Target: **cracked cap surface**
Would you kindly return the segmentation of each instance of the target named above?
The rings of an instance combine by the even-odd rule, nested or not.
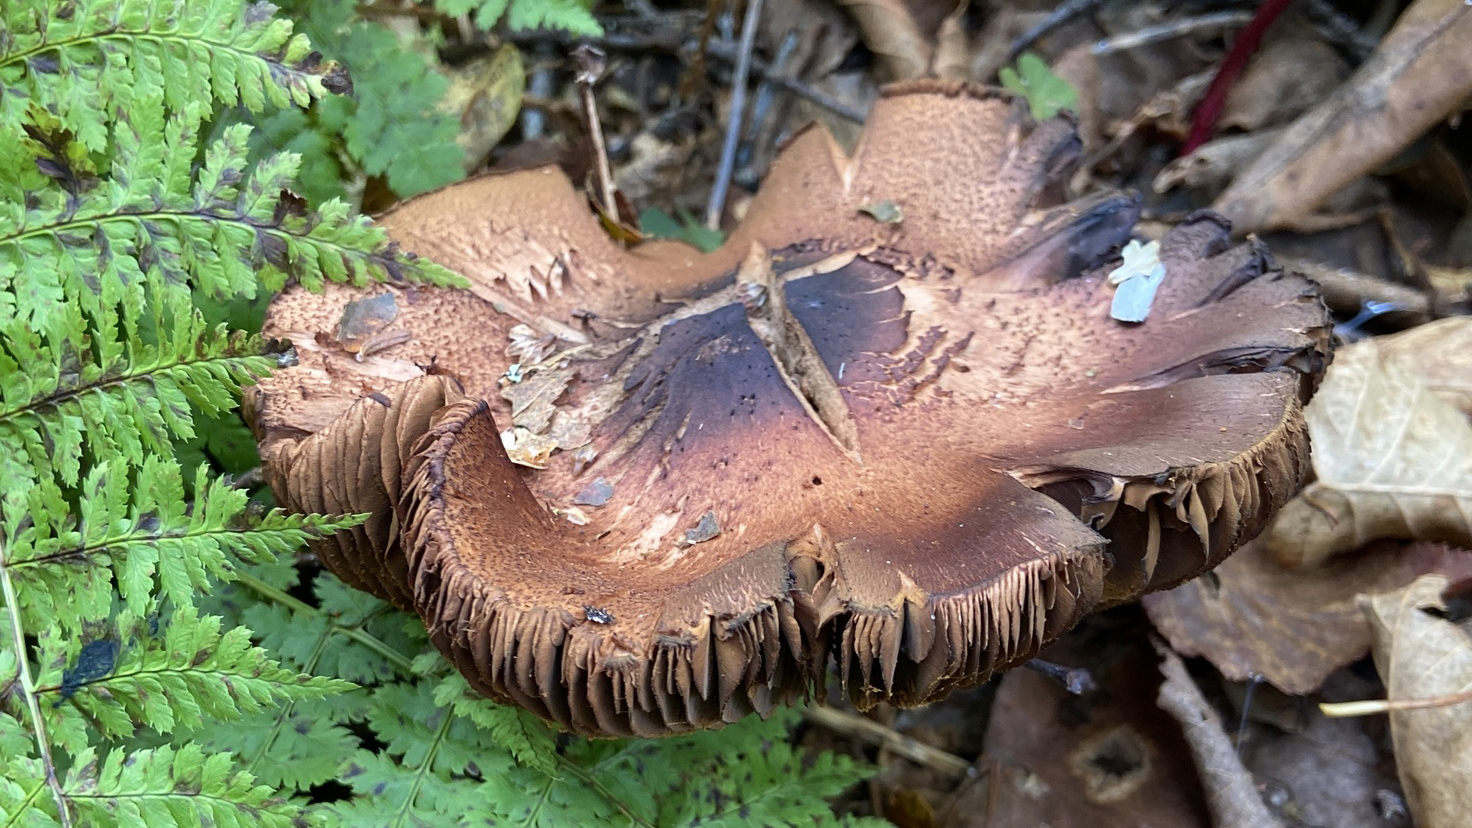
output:
[[[404,247],[461,271],[475,286],[466,292],[397,286],[289,291],[273,303],[266,331],[296,341],[301,363],[262,382],[249,402],[269,480],[284,503],[300,510],[373,512],[368,524],[317,546],[324,562],[347,581],[420,612],[437,644],[481,691],[587,734],[659,735],[727,722],[821,688],[831,659],[856,702],[924,703],[1028,658],[1092,609],[1177,583],[1208,569],[1257,532],[1294,491],[1308,465],[1301,411],[1327,357],[1328,317],[1309,281],[1277,272],[1256,242],[1233,247],[1219,218],[1194,215],[1161,240],[1167,275],[1143,324],[1111,319],[1108,253],[1129,240],[1138,206],[1126,195],[1059,203],[1054,185],[1078,146],[1064,120],[1033,126],[1009,98],[976,87],[928,82],[892,88],[880,99],[851,158],[819,130],[804,131],[779,158],[741,227],[712,255],[661,242],[625,252],[607,238],[564,178],[547,170],[483,177],[410,201],[382,221]],[[877,202],[894,202],[903,218],[886,224],[873,218]]]

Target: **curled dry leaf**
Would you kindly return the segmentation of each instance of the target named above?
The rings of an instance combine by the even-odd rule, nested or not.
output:
[[[1472,8],[1462,0],[1417,0],[1408,7],[1374,53],[1337,92],[1303,115],[1218,198],[1213,207],[1231,219],[1238,233],[1310,224],[1310,214],[1333,194],[1397,154],[1434,125],[1459,109],[1472,91]]]
[[[1443,575],[1428,575],[1394,593],[1366,598],[1361,604],[1374,629],[1374,658],[1390,700],[1431,698],[1472,691],[1472,630],[1468,622],[1454,623],[1440,614],[1446,609],[1442,594],[1449,582]],[[1472,702],[1443,707],[1394,711],[1389,714],[1397,765],[1408,804],[1417,825],[1423,828],[1464,828],[1472,811]]]
[[[905,0],[838,0],[838,4],[848,9],[861,31],[865,46],[874,53],[883,69],[884,80],[901,81],[921,77],[929,70],[936,45],[931,36],[923,30]]]
[[[1307,31],[1273,40],[1254,56],[1242,76],[1232,87],[1218,122],[1218,129],[1255,132],[1285,124],[1332,94],[1348,73],[1346,64],[1334,47],[1314,37]]]
[[[1310,566],[1379,538],[1415,538],[1472,546],[1472,424],[1466,415],[1472,408],[1472,318],[1460,317],[1420,326],[1406,333],[1366,340],[1340,350],[1306,416],[1314,446],[1313,463],[1317,478],[1275,519],[1268,537],[1269,551],[1284,566]]]
[[[923,82],[887,90],[850,158],[821,130],[802,132],[782,154],[729,243],[708,255],[659,241],[626,252],[603,234],[565,178],[547,169],[484,177],[406,203],[382,222],[397,242],[465,273],[469,291],[391,288],[410,341],[356,362],[337,348],[313,347],[357,290],[289,291],[272,304],[267,331],[301,342],[300,365],[261,382],[250,402],[268,476],[283,503],[302,509],[375,512],[360,533],[319,545],[324,562],[351,582],[418,611],[436,643],[481,691],[588,734],[661,734],[715,725],[822,688],[830,661],[857,703],[922,704],[1029,658],[1092,609],[1178,583],[1217,563],[1262,528],[1308,470],[1301,409],[1325,361],[1329,320],[1309,282],[1277,271],[1259,244],[1231,247],[1221,220],[1198,214],[1162,238],[1159,257],[1170,272],[1143,324],[1113,321],[1106,272],[1132,234],[1139,200],[1117,193],[1061,204],[1054,194],[1079,146],[1064,119],[1035,125],[1011,96],[969,85]],[[511,339],[553,343],[509,378]],[[883,225],[858,207],[890,199],[905,221]],[[542,470],[513,463],[500,435],[510,427],[514,440]],[[588,625],[583,606],[603,607],[614,621]],[[599,505],[577,504],[600,477]]]
[[[1415,544],[1403,549],[1389,542],[1373,545],[1358,554],[1339,556],[1318,567],[1303,569],[1282,568],[1268,555],[1262,539],[1254,540],[1217,568],[1210,577],[1192,581],[1168,591],[1145,596],[1143,602],[1153,624],[1182,655],[1206,657],[1228,679],[1241,682],[1258,675],[1285,692],[1301,696],[1312,692],[1334,671],[1365,656],[1370,646],[1370,629],[1355,601],[1358,595],[1394,591],[1426,573],[1472,574],[1472,554],[1437,544]]]
[[[436,108],[459,118],[461,125],[456,141],[465,151],[465,171],[472,172],[484,165],[492,150],[515,124],[521,105],[525,84],[525,71],[519,50],[513,44],[504,44],[491,55],[474,59],[461,66],[446,70],[450,86]]]

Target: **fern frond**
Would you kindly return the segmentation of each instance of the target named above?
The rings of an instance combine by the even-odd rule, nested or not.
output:
[[[102,152],[108,147],[108,127],[117,113],[134,111],[142,101],[158,96],[175,112],[190,111],[196,120],[206,112],[194,105],[212,100],[226,106],[240,104],[256,112],[269,100],[279,106],[304,106],[331,89],[345,89],[346,79],[316,60],[304,36],[293,36],[289,20],[272,17],[274,7],[265,2],[247,5],[240,0],[83,0],[62,5],[50,0],[9,0],[0,10],[0,27],[8,35],[0,40],[0,132],[17,141],[30,101],[48,102],[66,127],[92,152]]]
[[[306,541],[358,523],[360,519],[288,514],[278,509],[264,514],[249,512],[247,494],[197,468],[192,506],[186,500],[181,468],[174,462],[150,454],[132,477],[125,463],[115,460],[98,462],[84,480],[75,517],[55,509],[62,498],[50,481],[5,493],[4,517],[31,515],[30,520],[20,519],[3,536],[11,555],[7,563],[19,591],[25,624],[30,628],[57,626],[64,630],[108,616],[115,588],[130,614],[140,617],[156,610],[165,597],[177,607],[189,607],[218,580],[234,578],[232,561],[263,562],[295,549]]]
[[[136,312],[119,320],[117,312],[101,306],[91,335],[75,303],[47,310],[71,335],[36,336],[20,319],[0,326],[0,475],[15,481],[37,481],[44,470],[54,469],[63,485],[78,484],[84,451],[94,458],[117,458],[127,465],[139,465],[149,452],[170,456],[172,440],[194,436],[193,409],[212,416],[232,409],[241,387],[293,357],[281,344],[207,325],[183,294],[148,290],[150,301],[138,299]]]
[[[474,778],[499,778],[510,768],[511,760],[505,752],[495,750],[469,721],[435,705],[432,681],[386,685],[374,691],[368,719],[378,738],[387,744],[381,752],[357,751],[342,777],[360,795],[350,802],[332,807],[340,825],[355,828],[399,828],[403,826],[437,826],[471,819],[489,813],[485,787],[475,783]]]
[[[348,693],[325,700],[300,700],[230,722],[211,723],[190,737],[208,750],[221,752],[230,751],[237,755],[241,767],[251,772],[259,782],[278,790],[302,791],[336,778],[359,747],[359,740],[344,723],[364,718],[368,699],[365,693]]]
[[[510,753],[520,763],[550,776],[557,774],[558,760],[554,733],[546,723],[527,711],[517,707],[496,704],[475,695],[462,675],[457,672],[444,677],[434,688],[433,699],[438,707],[452,709],[456,715],[464,717],[475,724],[493,744]]]
[[[343,778],[359,796],[346,801],[327,804],[324,809],[330,816],[329,824],[341,828],[439,828],[447,825],[472,824],[473,815],[485,812],[486,805],[483,787],[471,779],[455,778],[430,772],[427,765],[406,767],[384,754],[375,754],[361,751],[346,771]]]
[[[511,30],[526,30],[543,28],[564,30],[573,35],[592,37],[603,34],[602,27],[588,9],[591,4],[578,0],[436,0],[436,8],[443,13],[454,16],[473,13],[473,19],[477,28],[487,30],[495,26],[504,16]]]
[[[392,608],[387,602],[351,588],[330,574],[319,575],[312,584],[318,606],[312,606],[248,578],[250,586],[273,600],[256,603],[244,610],[243,622],[260,633],[262,646],[279,655],[283,663],[305,672],[318,672],[362,684],[387,682],[403,675],[408,656],[425,648],[427,641],[421,620]]]
[[[257,786],[251,774],[234,770],[228,754],[205,754],[196,744],[134,751],[113,750],[101,761],[90,748],[80,753],[64,784],[67,802],[73,807],[82,825],[147,826],[151,828],[194,828],[203,824],[227,828],[299,828],[309,821],[302,807],[273,797],[269,788]]]
[[[248,628],[234,627],[222,632],[219,616],[197,616],[193,610],[177,609],[155,634],[148,623],[121,617],[115,669],[107,671],[91,670],[80,679],[68,674],[82,668],[68,663],[65,657],[43,657],[44,670],[37,678],[36,696],[47,701],[53,739],[75,753],[87,744],[73,741],[89,725],[108,737],[131,736],[140,725],[165,734],[178,729],[197,729],[207,721],[230,721],[291,700],[320,698],[355,688],[349,681],[300,674],[282,667],[261,649],[252,645]]]
[[[282,664],[304,673],[325,674],[362,683],[379,683],[405,673],[406,655],[426,647],[422,623],[369,595],[351,589],[331,575],[320,575],[313,586],[320,606],[311,606],[256,578],[257,571],[241,580],[269,601],[249,601],[240,614],[246,624],[259,632],[261,645],[281,659]],[[210,749],[234,751],[244,766],[266,784],[302,790],[336,777],[358,750],[358,740],[342,725],[367,719],[370,702],[365,693],[336,696],[330,704],[314,700],[296,701],[228,725],[211,725],[198,736]],[[248,600],[238,595],[229,600],[237,604]]]
[[[300,4],[302,29],[312,32],[314,47],[349,66],[355,79],[353,95],[323,99],[314,109],[311,120],[302,119],[293,124],[282,118],[273,122],[276,140],[292,141],[297,135],[282,130],[308,128],[339,142],[364,175],[386,176],[389,187],[401,197],[409,197],[458,180],[464,175],[464,151],[456,141],[461,125],[457,116],[437,108],[450,83],[439,70],[432,50],[416,47],[380,21],[356,19],[356,0],[314,0]]]
[[[17,828],[60,828],[61,824],[57,819],[51,793],[48,786],[42,761],[26,756],[14,756],[0,760],[0,824]]]
[[[463,285],[465,280],[438,265],[399,251],[367,218],[353,215],[342,202],[329,202],[313,212],[288,192],[301,160],[290,153],[275,154],[252,166],[248,157],[249,126],[234,125],[206,149],[203,165],[191,181],[190,166],[198,139],[189,117],[175,116],[164,121],[159,107],[142,106],[137,112],[117,113],[118,152],[108,176],[91,180],[68,172],[86,185],[77,192],[45,200],[22,215],[0,213],[0,293],[14,296],[13,309],[0,302],[0,326],[14,318],[57,339],[70,330],[58,310],[64,298],[79,302],[92,320],[118,301],[141,302],[125,289],[154,274],[158,286],[192,286],[208,294],[254,296],[258,282],[278,291],[290,277],[315,290],[326,280],[365,284],[371,280],[408,280]],[[49,162],[60,167],[66,161],[50,155]]]

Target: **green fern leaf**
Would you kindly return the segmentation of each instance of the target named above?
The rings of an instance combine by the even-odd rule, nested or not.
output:
[[[393,609],[387,602],[346,586],[334,576],[323,574],[314,581],[313,588],[319,607],[302,606],[294,610],[278,603],[256,602],[244,610],[243,621],[261,635],[261,645],[278,654],[284,663],[302,671],[324,674],[363,684],[379,683],[399,677],[400,671],[383,653],[370,648],[347,633],[360,630],[388,651],[407,655],[419,652],[427,645],[423,624],[418,618]]]
[[[8,757],[0,761],[0,823],[10,828],[61,828],[56,815],[52,795],[48,787],[44,769],[40,761],[29,757]]]
[[[355,688],[350,682],[301,674],[282,668],[261,649],[251,645],[249,629],[237,626],[222,633],[220,619],[180,608],[154,635],[147,624],[120,619],[122,647],[114,669],[100,676],[68,680],[68,668],[77,669],[63,659],[43,658],[44,670],[38,678],[37,696],[48,700],[48,717],[55,720],[49,730],[68,732],[68,717],[91,720],[105,736],[131,736],[139,723],[161,733],[197,729],[207,721],[228,721],[290,700],[319,698]],[[65,745],[75,752],[86,745]]]
[[[510,753],[519,762],[549,776],[556,775],[558,762],[554,733],[546,723],[521,708],[496,704],[475,695],[462,675],[457,672],[444,677],[434,688],[433,699],[438,708],[452,708],[456,715],[464,717],[480,728],[491,742]]]
[[[330,66],[322,66],[313,56],[304,36],[293,36],[291,22],[271,16],[274,8],[265,2],[247,5],[239,0],[89,0],[61,5],[49,0],[10,0],[0,10],[0,27],[8,35],[0,40],[0,135],[12,131],[17,140],[29,100],[50,102],[64,126],[91,151],[104,152],[108,144],[108,127],[116,114],[136,110],[141,102],[160,97],[175,112],[189,111],[196,120],[206,113],[196,104],[212,100],[224,105],[242,104],[252,111],[260,111],[268,99],[277,106],[304,105],[346,82]]]
[[[386,176],[390,188],[401,197],[410,197],[463,178],[464,151],[455,141],[461,125],[457,118],[436,108],[448,88],[448,79],[438,71],[433,53],[414,49],[389,27],[377,21],[354,20],[354,0],[316,0],[303,6],[302,26],[313,33],[314,46],[350,67],[355,79],[353,94],[325,99],[316,106],[317,130],[340,137],[348,154],[368,176]]]
[[[527,30],[539,28],[563,29],[573,35],[586,36],[596,36],[602,34],[602,27],[593,16],[586,5],[578,0],[512,0],[507,16],[507,25],[514,30]]]
[[[193,828],[204,825],[233,828],[299,828],[309,821],[301,806],[273,798],[269,789],[255,784],[250,774],[233,770],[229,754],[205,754],[196,744],[134,751],[113,750],[100,762],[92,749],[82,750],[64,784],[65,794],[81,825],[147,826],[151,828]]]
[[[84,450],[95,458],[117,457],[129,464],[141,463],[146,452],[168,454],[173,437],[193,437],[193,409],[212,415],[232,409],[240,388],[290,357],[280,344],[208,327],[185,295],[149,289],[135,314],[125,316],[101,306],[91,337],[75,302],[47,311],[68,333],[39,337],[19,318],[0,325],[0,474],[15,480],[38,480],[38,470],[52,468],[65,485],[78,484]]]
[[[700,825],[704,828],[769,828],[773,826],[810,826],[833,812],[825,799],[837,795],[867,777],[868,773],[850,758],[829,752],[806,757],[789,743],[783,734],[783,738],[768,743],[755,752],[727,754],[713,762],[713,773],[691,778],[680,795],[667,800],[674,807],[661,820],[662,824],[679,827]]]
[[[243,768],[251,772],[260,782],[273,788],[301,791],[336,778],[359,748],[359,739],[342,723],[364,717],[368,695],[354,691],[324,700],[302,700],[227,723],[212,723],[191,737],[208,750],[234,752]]]
[[[330,824],[344,828],[443,828],[448,825],[471,824],[461,819],[482,809],[485,805],[483,789],[472,780],[434,774],[425,766],[405,767],[385,755],[362,751],[345,772],[345,780],[359,796],[347,801],[329,804],[326,809],[331,815]]]
[[[14,318],[57,339],[72,329],[58,311],[64,295],[80,300],[87,317],[96,319],[118,301],[129,301],[128,310],[136,311],[142,299],[123,288],[137,284],[146,273],[156,273],[158,286],[194,286],[209,294],[254,296],[258,278],[269,290],[279,290],[290,277],[318,290],[325,279],[358,283],[387,279],[463,285],[465,280],[441,267],[398,251],[378,228],[337,201],[311,212],[288,192],[301,160],[288,152],[269,156],[252,168],[248,159],[249,126],[234,125],[209,147],[194,182],[176,164],[191,157],[197,139],[189,119],[177,116],[163,122],[158,107],[142,106],[139,111],[118,117],[119,150],[110,177],[91,182],[85,193],[29,211],[15,225],[0,224],[0,292],[14,296],[13,311],[0,304],[0,326]]]
[[[603,33],[602,27],[588,9],[591,4],[577,0],[436,0],[436,8],[452,17],[471,13],[477,29],[490,30],[504,17],[509,28],[520,31],[541,28],[560,29],[577,36],[597,36]]]
[[[161,599],[169,598],[176,607],[193,606],[196,596],[210,591],[215,580],[233,578],[233,560],[266,561],[296,548],[306,541],[358,523],[358,518],[333,519],[274,511],[263,514],[249,512],[247,495],[201,469],[196,471],[192,506],[185,500],[182,473],[176,463],[150,455],[131,478],[124,463],[103,461],[92,468],[82,486],[77,518],[62,516],[56,524],[46,521],[19,522],[14,532],[3,535],[9,552],[8,566],[20,592],[25,625],[32,628],[59,623],[62,629],[106,617],[111,607],[114,583],[126,609],[138,618],[156,610]],[[32,514],[61,499],[54,487],[44,484],[6,494],[5,516]]]

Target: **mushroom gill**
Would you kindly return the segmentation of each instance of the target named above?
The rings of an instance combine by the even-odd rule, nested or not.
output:
[[[923,81],[886,90],[851,157],[815,128],[800,134],[779,158],[741,227],[711,255],[660,242],[625,251],[604,235],[566,179],[550,169],[481,177],[408,202],[382,220],[402,246],[462,272],[474,285],[463,292],[400,285],[287,292],[273,302],[266,331],[296,341],[301,363],[260,383],[249,403],[271,486],[290,508],[373,513],[357,531],[317,545],[324,562],[347,581],[420,613],[435,643],[481,691],[586,734],[659,735],[715,725],[820,690],[831,663],[856,703],[922,704],[1027,659],[1093,609],[1178,583],[1209,569],[1258,532],[1298,486],[1308,464],[1301,410],[1327,359],[1328,317],[1310,281],[1282,274],[1257,242],[1232,246],[1220,218],[1194,214],[1160,241],[1166,275],[1142,324],[1110,318],[1112,253],[1132,238],[1138,200],[1120,193],[1063,203],[1058,183],[1078,145],[1068,122],[1034,124],[1009,96],[974,86]],[[880,202],[898,206],[898,223],[873,218]]]

